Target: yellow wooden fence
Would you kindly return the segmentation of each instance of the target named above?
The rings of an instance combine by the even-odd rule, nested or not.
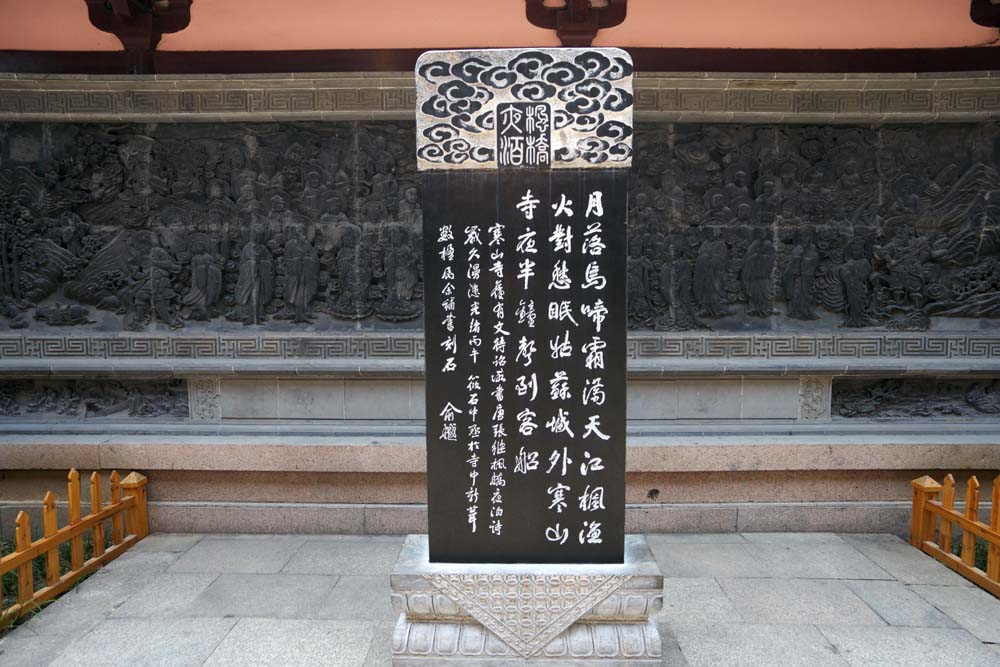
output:
[[[0,629],[71,587],[74,583],[120,555],[148,534],[147,479],[134,471],[122,480],[116,470],[110,474],[109,504],[103,505],[101,476],[95,471],[90,478],[90,513],[81,517],[81,486],[78,472],[74,469],[68,475],[68,525],[58,529],[55,495],[50,491],[45,496],[43,506],[43,537],[32,542],[30,516],[22,510],[16,517],[15,551],[0,560],[0,577],[9,572],[17,570],[17,603],[5,610],[0,596]],[[32,560],[42,555],[45,559],[46,582],[44,587],[34,590]],[[65,574],[60,571],[59,545],[70,541],[70,568]],[[93,553],[90,559],[84,560],[84,534],[89,531],[93,534]],[[106,548],[104,522],[111,520],[112,545]]]
[[[911,544],[1000,598],[1000,476],[993,482],[991,516],[989,524],[979,521],[980,485],[975,475],[969,479],[966,489],[964,513],[955,510],[955,482],[953,476],[948,474],[941,485],[928,475],[912,481],[913,497],[910,538]],[[984,571],[975,566],[975,545],[977,536],[988,543],[987,567]],[[962,540],[959,556],[952,554],[952,540],[956,523],[962,529]]]

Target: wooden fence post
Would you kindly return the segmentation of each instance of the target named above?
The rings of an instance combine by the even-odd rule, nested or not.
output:
[[[946,516],[942,516],[939,532],[939,538],[938,543],[940,548],[947,553],[951,553],[951,548],[953,528],[953,524]],[[943,481],[943,487],[941,503],[943,508],[947,510],[953,510],[954,506],[955,483],[953,475],[948,474]]]
[[[32,564],[30,560],[18,567],[18,592],[17,596],[18,604],[22,605],[30,601],[34,595]],[[30,549],[32,541],[31,537],[30,518],[26,512],[22,511],[16,516],[15,548],[16,552],[22,552]]]
[[[942,490],[942,486],[930,477],[926,475],[911,482],[913,489],[910,541],[912,545],[922,550],[923,541],[933,540],[935,525],[934,515],[926,508],[929,500],[935,499]]]
[[[991,499],[992,504],[991,509],[991,513],[990,526],[993,531],[1000,532],[1000,474],[994,481]],[[991,543],[988,551],[987,576],[996,581],[1000,581],[1000,545]]]
[[[50,491],[45,494],[43,512],[43,537],[53,537],[58,529],[58,521],[56,504],[54,494]],[[50,587],[58,583],[61,575],[58,543],[46,552],[46,585]]]
[[[112,535],[113,545],[120,545],[124,539],[124,522],[121,513],[117,512],[112,516]],[[110,501],[112,505],[117,505],[121,500],[121,487],[119,474],[116,470],[111,473],[109,480],[110,482]]]
[[[980,486],[977,477],[973,476],[968,479],[966,498],[965,513],[965,517],[973,521],[978,521],[979,493]],[[961,559],[966,565],[973,566],[975,562],[975,550],[976,536],[971,530],[964,530],[962,537],[962,548]]]
[[[102,509],[101,480],[98,472],[94,471],[91,476],[90,481],[90,508],[91,514],[96,514],[100,513]],[[103,555],[105,551],[104,526],[102,523],[96,523],[93,528],[93,557],[98,557]]]
[[[141,539],[149,534],[147,499],[147,477],[133,471],[121,483],[121,487],[131,495],[135,497],[135,503],[129,512],[129,526],[132,533]]]
[[[72,469],[68,476],[68,501],[69,525],[73,526],[77,524],[81,521],[81,503],[79,474],[76,469]],[[82,535],[78,535],[70,539],[71,549],[71,570],[75,571],[81,569],[84,564],[84,556],[83,539]]]

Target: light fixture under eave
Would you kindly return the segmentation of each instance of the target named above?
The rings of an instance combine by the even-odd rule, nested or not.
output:
[[[996,28],[1000,27],[1000,0],[972,0],[970,11],[970,15],[973,21],[980,25]]]
[[[590,46],[600,29],[616,26],[624,21],[627,11],[627,0],[526,0],[526,17],[531,24],[543,28],[556,30],[562,46]]]
[[[114,34],[121,42],[127,54],[128,74],[147,74],[153,72],[153,54],[163,34],[178,32],[190,24],[190,6],[194,0],[86,0],[90,22],[100,30]]]

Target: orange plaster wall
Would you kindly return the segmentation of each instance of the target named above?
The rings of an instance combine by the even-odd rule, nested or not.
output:
[[[0,49],[7,50],[105,51],[121,50],[121,44],[115,36],[98,30],[89,21],[86,3],[82,0],[0,0]]]
[[[535,28],[525,21],[523,0],[193,0],[191,25],[183,32],[164,36],[160,50],[259,50],[474,47],[479,46],[558,46],[554,32]],[[629,0],[629,16],[623,25],[600,32],[596,45],[663,47],[859,48],[943,47],[980,45],[997,42],[997,30],[975,25],[969,18],[969,0]],[[117,39],[90,26],[84,0],[0,0],[0,49],[49,50],[118,50]]]
[[[998,40],[998,30],[976,25],[970,20],[970,0],[629,0],[628,17],[621,26],[601,31],[594,45],[606,46],[760,48],[886,48],[953,47],[991,44]]]

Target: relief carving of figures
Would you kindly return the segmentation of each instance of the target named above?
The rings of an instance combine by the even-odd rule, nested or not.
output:
[[[364,242],[361,229],[354,225],[345,225],[339,229],[339,248],[336,254],[335,271],[337,278],[337,285],[331,292],[331,310],[337,316],[346,319],[363,319],[373,312],[368,295],[373,274],[367,246]]]
[[[704,327],[696,316],[696,306],[693,291],[693,271],[691,262],[684,254],[683,248],[677,243],[669,243],[667,251],[668,257],[660,270],[659,285],[662,297],[666,304],[666,311],[655,321],[655,329],[660,330],[687,330]]]
[[[127,417],[186,419],[189,415],[188,391],[183,380],[146,381],[139,380],[14,380],[0,384],[0,417],[29,417],[33,420],[51,418],[92,419],[106,417]]]
[[[311,317],[310,305],[318,290],[320,264],[316,251],[298,227],[290,227],[284,253],[285,275],[285,302],[288,316],[297,323],[309,322]]]
[[[377,315],[382,319],[390,321],[401,321],[415,318],[420,314],[421,308],[420,304],[414,302],[415,289],[419,281],[419,263],[417,251],[410,243],[407,231],[402,225],[392,225],[387,227],[387,239],[384,243],[381,276],[384,280],[385,298],[376,308]]]
[[[119,126],[18,124],[11,126],[15,141],[0,140],[0,327],[40,326],[123,328],[206,326],[223,318],[254,325],[303,326],[320,319],[355,320],[376,315],[387,323],[415,319],[422,310],[419,253],[422,213],[412,125],[317,125],[303,124]],[[23,135],[36,153],[8,153]]]
[[[156,235],[149,231],[136,232],[132,239],[132,275],[131,306],[126,314],[125,327],[130,330],[141,330],[152,318],[173,328],[182,326],[177,317],[177,309],[179,296],[175,289],[175,278],[180,272],[182,267],[165,249],[157,245]]]
[[[248,324],[260,324],[264,319],[266,306],[272,301],[275,275],[274,259],[265,242],[267,238],[267,229],[259,224],[254,224],[251,231],[251,238],[243,247],[239,256],[239,272],[235,293],[236,307],[227,317]]]
[[[773,313],[772,308],[773,274],[775,263],[775,251],[773,243],[767,236],[769,230],[757,227],[752,230],[752,240],[744,258],[741,274],[742,285],[747,298],[747,313],[754,317],[770,317]]]
[[[813,290],[816,272],[819,265],[819,252],[813,241],[813,231],[808,228],[803,228],[798,233],[797,241],[786,258],[786,264],[783,276],[783,286],[788,316],[799,320],[813,320],[818,318],[813,309]]]
[[[199,235],[192,243],[192,254],[190,262],[190,285],[181,302],[190,309],[190,319],[204,321],[210,319],[222,293],[222,272],[217,258],[211,251],[211,241],[203,235]]]
[[[832,408],[835,415],[845,418],[936,418],[947,417],[978,418],[995,418],[1000,412],[1000,383],[995,380],[973,380],[923,378],[915,379],[853,380],[854,379],[834,380],[832,394]]]
[[[282,331],[298,328],[349,328],[365,318],[375,327],[418,328],[423,296],[420,256],[423,213],[412,123],[87,125],[18,123],[0,129],[0,329],[72,327],[95,331],[219,327],[225,319]],[[889,330],[922,330],[960,326],[947,319],[1000,318],[1000,123],[886,127],[664,123],[637,127],[629,196],[628,317],[632,330],[706,329],[722,331],[850,327]]]
[[[868,311],[869,299],[869,283],[872,273],[871,265],[867,257],[867,253],[864,241],[860,239],[854,239],[847,247],[847,258],[839,272],[839,284],[842,289],[845,314],[843,326],[856,328],[866,326],[869,322]]]
[[[637,242],[629,242],[629,255],[627,260],[628,286],[627,312],[631,326],[637,326],[637,323],[646,323],[653,315],[654,309],[651,297],[651,274],[653,267],[649,259],[643,255]]]
[[[725,242],[721,237],[720,227],[703,227],[704,239],[699,247],[694,269],[694,295],[700,308],[699,312],[703,317],[717,318],[727,314],[727,310],[723,304],[724,294],[723,282],[728,258],[728,250]]]

